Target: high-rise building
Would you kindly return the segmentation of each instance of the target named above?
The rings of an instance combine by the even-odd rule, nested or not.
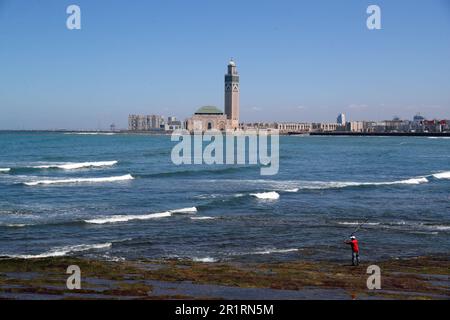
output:
[[[228,65],[228,71],[225,77],[225,112],[227,119],[231,120],[231,125],[232,129],[238,129],[239,127],[239,91],[240,91],[239,84],[239,76],[236,68],[236,64],[232,59]]]
[[[346,123],[346,118],[344,113],[342,113],[338,115],[337,119],[337,123],[342,126],[344,126]]]
[[[178,120],[176,118],[175,116],[170,116],[167,118],[167,122],[170,123]]]
[[[228,70],[225,76],[225,112],[214,106],[203,106],[196,111],[193,116],[185,120],[185,128],[190,131],[211,130],[211,129],[224,131],[227,130],[239,130],[239,76],[237,72],[235,63],[232,59],[228,64]]]
[[[144,131],[159,130],[164,128],[164,123],[165,125],[164,119],[162,116],[158,115],[129,115],[129,130],[132,131]]]

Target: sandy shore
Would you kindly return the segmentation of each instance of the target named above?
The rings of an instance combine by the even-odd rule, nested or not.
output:
[[[115,262],[73,257],[61,257],[29,260],[9,259],[0,260],[0,299],[450,299],[449,275],[450,271],[450,258],[445,257],[424,257],[396,260],[390,260],[376,263],[381,269],[381,290],[368,290],[366,285],[368,264],[355,267],[336,262],[326,262],[298,261],[282,263],[208,263],[174,260],[119,261]],[[78,265],[81,270],[81,290],[68,290],[66,286],[67,277],[66,270],[69,265]]]

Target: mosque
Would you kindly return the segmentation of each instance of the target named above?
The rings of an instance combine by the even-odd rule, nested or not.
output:
[[[223,131],[226,130],[239,130],[239,76],[237,71],[236,64],[232,59],[228,65],[227,73],[225,76],[225,84],[224,88],[225,92],[225,112],[214,106],[204,106],[198,109],[192,117],[187,119],[185,123],[185,128],[189,131],[202,131],[214,129]]]

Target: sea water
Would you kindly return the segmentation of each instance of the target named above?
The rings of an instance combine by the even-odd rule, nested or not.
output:
[[[343,242],[355,229],[360,243],[362,259],[371,260],[448,253],[450,249],[450,140],[421,137],[333,137],[303,136],[281,137],[279,173],[273,176],[260,176],[260,165],[173,165],[170,152],[176,143],[170,141],[170,136],[122,134],[81,134],[34,132],[1,132],[0,137],[0,256],[31,258],[71,255],[82,255],[103,259],[189,259],[206,262],[223,261],[284,261],[296,259],[348,259],[349,249]]]

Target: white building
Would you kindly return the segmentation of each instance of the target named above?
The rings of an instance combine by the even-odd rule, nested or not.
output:
[[[312,127],[311,123],[276,123],[276,124],[275,128],[279,130],[281,134],[282,133],[305,133],[310,132]]]
[[[346,124],[347,128],[348,131],[353,132],[363,132],[364,130],[364,122],[362,121],[351,121]]]
[[[128,131],[144,131],[159,130],[164,129],[165,122],[163,117],[159,115],[129,115],[128,122]]]

